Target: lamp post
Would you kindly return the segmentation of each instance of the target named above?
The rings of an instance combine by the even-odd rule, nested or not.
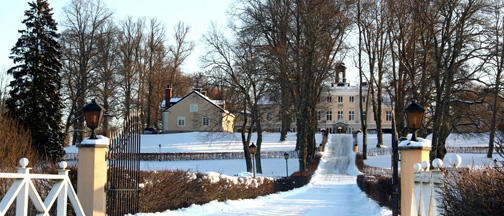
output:
[[[159,161],[161,161],[161,157],[162,157],[161,153],[161,149],[162,145],[160,143],[159,146]]]
[[[290,176],[288,174],[288,161],[289,155],[286,151],[284,154],[284,157],[286,161],[286,177]]]
[[[93,131],[92,132],[89,139],[97,139],[96,135],[94,131],[97,128],[101,125],[103,118],[103,117],[105,110],[102,106],[96,103],[95,99],[93,99],[91,103],[85,106],[82,110],[84,113],[84,115],[87,127],[91,129]]]
[[[417,137],[416,136],[416,131],[421,128],[422,120],[424,115],[425,109],[417,104],[415,100],[412,100],[412,102],[404,111],[406,115],[407,125],[412,135],[411,141],[418,141]]]
[[[256,148],[256,144],[255,146],[253,142],[249,147],[249,151],[252,156],[252,160],[253,166],[252,165],[253,172],[253,176],[255,179],[255,158]]]

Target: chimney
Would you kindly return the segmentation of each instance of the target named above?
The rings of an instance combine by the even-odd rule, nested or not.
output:
[[[172,90],[170,85],[169,84],[165,90],[165,108],[169,108],[170,106],[170,101],[172,97]]]

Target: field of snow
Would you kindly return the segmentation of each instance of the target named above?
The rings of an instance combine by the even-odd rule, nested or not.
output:
[[[185,170],[192,172],[202,172],[200,173],[216,172],[230,176],[251,176],[251,174],[246,172],[246,165],[244,159],[231,159],[227,160],[197,160],[175,161],[141,161],[141,170],[172,170],[176,169]],[[286,177],[286,161],[282,158],[272,158],[268,159],[262,159],[263,174],[257,174],[257,176],[273,177]],[[289,175],[299,170],[299,164],[297,158],[288,158],[288,171]]]
[[[145,135],[141,135],[141,152],[146,153],[169,152],[239,152],[243,151],[240,134],[238,133],[207,133],[193,132],[191,133]],[[245,161],[238,159],[233,159],[229,160],[171,161],[141,161],[141,170],[166,170],[177,169],[202,172],[216,172],[231,176],[245,176],[250,174],[245,172],[246,168]],[[264,133],[263,138],[262,151],[291,151],[295,149],[296,133],[288,133],[286,142],[279,142],[280,133]],[[451,134],[447,141],[447,146],[486,146],[488,142],[488,134],[467,135]],[[278,177],[286,175],[285,159],[262,159],[263,173],[257,175],[268,177]],[[460,154],[463,160],[462,166],[481,166],[485,164],[493,163],[493,159],[489,159],[483,154]],[[365,162],[367,165],[384,168],[391,168],[391,155],[383,155],[381,156],[370,156]],[[296,158],[289,158],[288,163],[289,175],[298,170],[299,165]],[[368,149],[376,148],[377,138],[377,134],[368,134]],[[391,134],[384,134],[384,148],[391,148]],[[77,153],[77,149],[73,146],[65,148],[66,152],[71,153]],[[358,135],[359,147],[362,151],[362,134]],[[253,134],[252,143],[256,141],[256,134]],[[316,139],[321,141],[321,134],[317,134]],[[158,147],[161,143],[161,149]]]
[[[241,141],[241,137],[239,133],[217,133],[195,132],[188,133],[160,134],[141,135],[141,153],[148,153],[171,152],[239,152],[243,151],[243,146]],[[280,133],[263,133],[262,151],[290,151],[294,150],[296,141],[296,133],[288,133],[287,138],[283,143],[279,141],[280,137]],[[73,146],[65,148],[67,153],[77,153],[77,148]],[[257,138],[256,134],[254,133],[251,140],[254,144]],[[321,134],[317,134],[316,139],[321,141]],[[159,147],[161,144],[161,150]]]

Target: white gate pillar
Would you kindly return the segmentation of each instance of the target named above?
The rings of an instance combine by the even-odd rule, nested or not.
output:
[[[429,140],[418,138],[418,141],[414,141],[408,140],[402,141],[399,145],[399,150],[401,154],[401,174],[400,178],[401,184],[401,216],[411,216],[415,210],[413,207],[414,206],[413,197],[413,182],[414,178],[413,174],[415,170],[413,168],[415,163],[420,163],[423,161],[429,161],[429,153],[431,149],[431,141]]]
[[[91,216],[105,216],[106,212],[106,200],[105,187],[107,180],[107,166],[106,155],[109,145],[109,139],[106,137],[97,135],[97,139],[91,139],[87,138],[77,145],[78,149],[78,169],[77,192],[80,201],[86,215]]]

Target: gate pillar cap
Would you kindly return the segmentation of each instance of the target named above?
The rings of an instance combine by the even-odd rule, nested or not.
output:
[[[418,141],[405,140],[401,142],[400,142],[398,146],[400,150],[416,149],[429,150],[432,148],[431,140],[420,138],[418,138]]]
[[[89,139],[89,137],[85,138],[80,144],[76,144],[78,148],[85,147],[104,148],[108,148],[109,147],[110,139],[106,137],[101,135],[97,135],[97,139]]]

